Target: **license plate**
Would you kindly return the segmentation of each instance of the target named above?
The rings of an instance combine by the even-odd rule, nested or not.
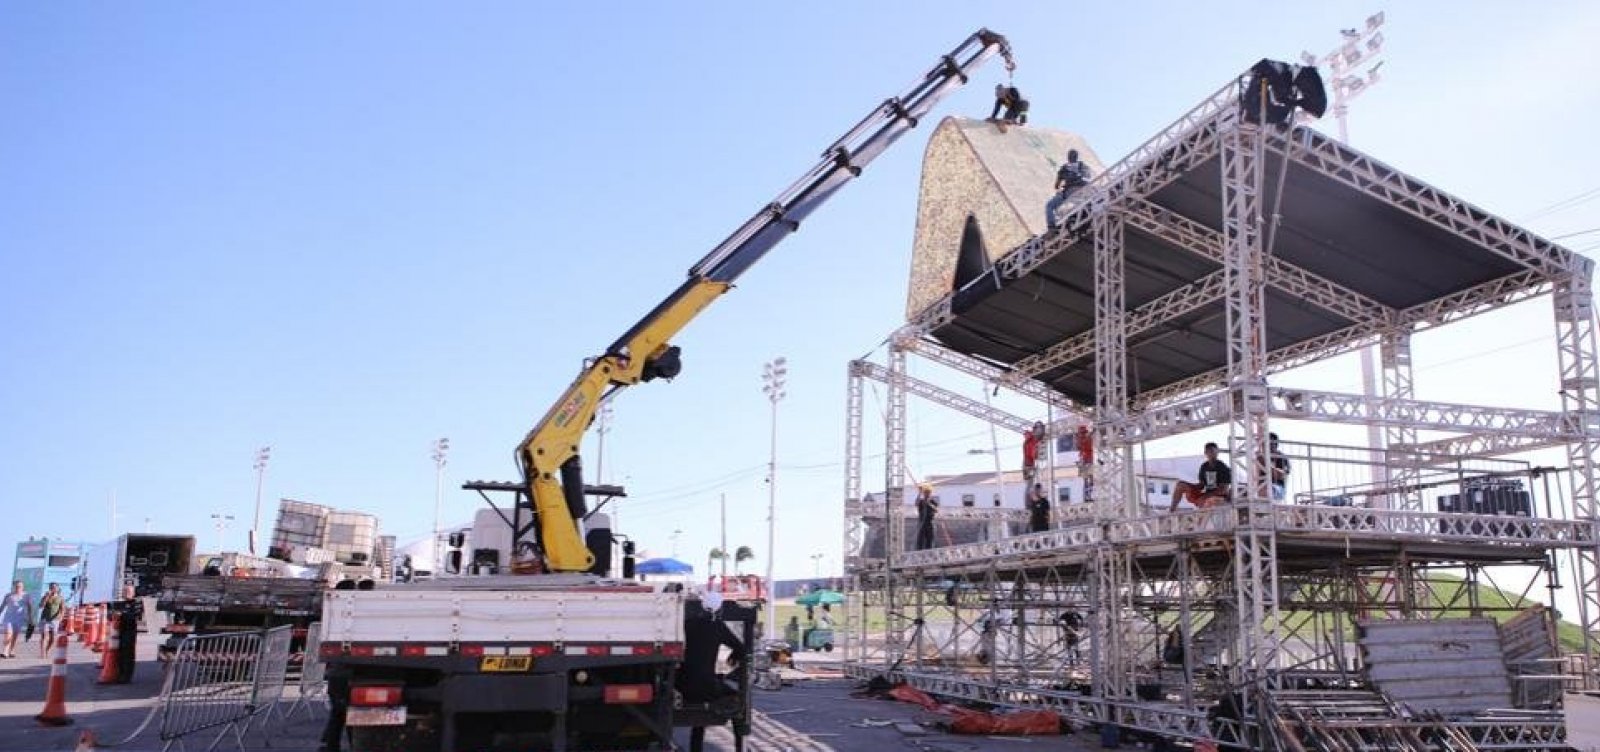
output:
[[[480,670],[484,672],[523,672],[528,671],[532,668],[533,660],[532,656],[486,656],[481,658]]]
[[[379,726],[402,725],[406,723],[406,707],[402,706],[369,708],[365,707],[351,707],[346,710],[346,726]]]

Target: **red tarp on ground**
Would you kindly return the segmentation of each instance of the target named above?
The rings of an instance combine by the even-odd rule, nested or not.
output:
[[[950,732],[958,734],[991,735],[1055,735],[1061,732],[1060,716],[1050,711],[1024,711],[1005,713],[993,713],[973,710],[940,703],[928,694],[904,684],[897,684],[883,694],[889,698],[917,705],[928,711],[950,717]]]

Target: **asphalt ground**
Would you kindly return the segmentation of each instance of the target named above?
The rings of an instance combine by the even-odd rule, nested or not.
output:
[[[1098,737],[1086,730],[1072,735],[1017,738],[954,736],[919,726],[934,717],[914,706],[896,702],[851,697],[854,683],[838,677],[829,658],[803,656],[795,680],[776,691],[756,690],[754,729],[744,748],[750,752],[850,752],[1010,750],[1017,752],[1062,752],[1099,749]],[[125,685],[98,685],[99,656],[74,643],[69,650],[66,708],[73,724],[59,728],[39,725],[34,718],[44,707],[50,661],[38,657],[38,642],[19,652],[19,658],[0,659],[0,751],[76,751],[83,731],[94,733],[98,749],[162,750],[156,707],[161,688],[162,666],[155,658],[160,635],[142,634],[138,643],[138,660],[133,683]],[[317,749],[326,710],[320,700],[295,708],[296,690],[291,685],[275,713],[252,724],[242,735],[242,746],[232,734],[222,739],[215,749],[254,752],[310,752]],[[724,727],[707,732],[707,749],[733,752],[732,734]],[[206,749],[218,735],[218,730],[189,736],[181,748]],[[679,747],[687,749],[688,733],[680,730]]]

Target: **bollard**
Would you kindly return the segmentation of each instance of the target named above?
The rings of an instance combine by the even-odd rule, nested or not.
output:
[[[113,625],[108,630],[108,635],[105,642],[105,648],[102,653],[101,671],[97,680],[97,684],[110,684],[118,682],[118,667],[120,640],[119,630]]]
[[[41,713],[35,716],[36,721],[42,725],[51,726],[62,726],[69,725],[74,721],[66,715],[65,698],[67,664],[68,636],[63,634],[57,637],[49,676],[45,706]]]

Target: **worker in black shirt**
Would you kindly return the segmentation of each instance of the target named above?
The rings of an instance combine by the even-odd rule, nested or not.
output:
[[[916,500],[916,509],[918,516],[918,525],[915,546],[915,550],[925,550],[933,547],[934,529],[934,520],[938,512],[939,502],[933,494],[933,486],[925,483],[919,486],[919,494]]]
[[[995,90],[995,103],[989,120],[1018,125],[1026,124],[1029,104],[1017,87],[997,83]]]
[[[117,630],[118,649],[114,683],[123,684],[131,683],[135,671],[136,658],[138,623],[143,611],[143,603],[135,594],[135,589],[132,585],[124,587],[123,599],[110,604],[110,627]]]
[[[1218,447],[1215,442],[1209,442],[1204,445],[1205,461],[1200,467],[1197,476],[1197,484],[1180,481],[1174,487],[1169,512],[1176,512],[1180,499],[1186,499],[1197,508],[1206,508],[1228,501],[1231,485],[1231,471],[1228,465],[1217,459]]]
[[[1271,473],[1270,485],[1272,500],[1281,502],[1286,496],[1286,486],[1287,478],[1290,472],[1290,463],[1279,447],[1279,440],[1276,433],[1269,433]]]
[[[1059,167],[1054,187],[1055,193],[1046,205],[1047,229],[1054,230],[1057,226],[1056,214],[1071,198],[1078,190],[1087,185],[1092,175],[1089,165],[1079,160],[1079,153],[1074,149],[1068,151],[1066,162]]]
[[[1029,492],[1027,502],[1027,509],[1029,513],[1029,532],[1042,532],[1050,530],[1050,507],[1049,500],[1044,492],[1041,484],[1034,484]]]
[[[736,664],[744,660],[743,644],[717,614],[722,604],[721,593],[707,592],[701,601],[690,600],[685,603],[684,630],[684,656],[675,681],[685,703],[713,703],[714,709],[720,700],[738,694],[715,671],[721,647],[728,647],[731,651],[730,662]],[[703,750],[705,726],[691,727],[690,750]]]

